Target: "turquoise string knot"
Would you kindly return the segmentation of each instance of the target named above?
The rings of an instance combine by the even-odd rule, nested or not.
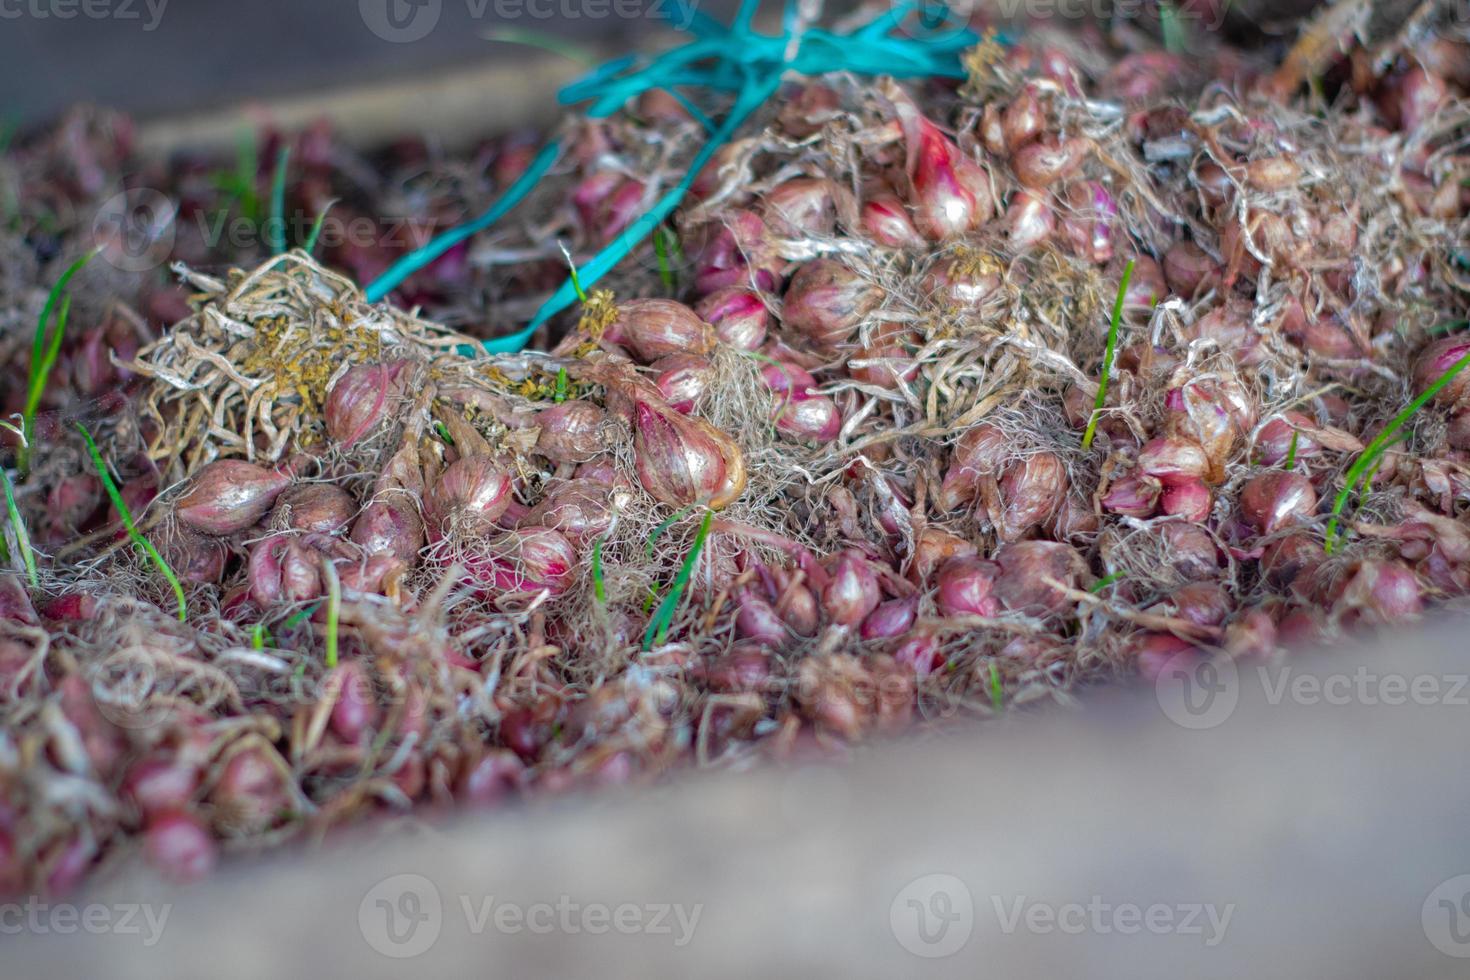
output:
[[[639,59],[627,57],[614,60],[564,88],[558,95],[563,105],[591,101],[585,112],[589,118],[606,118],[648,90],[667,89],[691,109],[710,134],[679,182],[577,271],[583,288],[594,284],[621,261],[677,208],[698,174],[754,111],[775,95],[788,72],[815,77],[835,72],[902,77],[964,77],[960,53],[980,40],[970,29],[948,30],[933,38],[894,35],[910,14],[921,10],[916,0],[901,0],[884,14],[842,35],[819,27],[802,25],[794,0],[786,1],[781,32],[770,36],[755,31],[751,24],[760,0],[743,0],[733,23],[725,26],[679,1],[665,16],[695,38],[638,66]],[[378,302],[411,275],[459,243],[494,224],[524,198],[549,171],[562,151],[554,140],[543,147],[520,178],[483,214],[441,234],[396,262],[365,289],[368,301]],[[578,287],[569,276],[520,332],[482,342],[488,353],[520,352],[540,325],[578,300]],[[675,91],[679,87],[735,94],[733,103],[717,125]]]

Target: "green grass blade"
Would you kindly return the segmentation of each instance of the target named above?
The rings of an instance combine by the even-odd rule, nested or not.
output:
[[[554,402],[559,404],[566,401],[569,379],[565,366],[558,370],[554,393]]]
[[[1117,335],[1123,312],[1125,296],[1134,270],[1134,260],[1130,259],[1125,268],[1117,294],[1108,332],[1102,372],[1093,412],[1089,418],[1082,443],[1082,449],[1090,449],[1095,435],[1097,420],[1105,404],[1107,389],[1116,352]]]
[[[335,668],[338,663],[338,623],[341,594],[340,581],[333,562],[327,559],[323,564],[324,575],[328,588],[326,622],[325,663],[328,668]]]
[[[126,530],[136,545],[145,552],[169,583],[176,597],[178,609],[178,619],[182,622],[187,619],[185,596],[182,586],[171,568],[151,542],[139,532],[129,509],[122,498],[88,429],[80,422],[75,426],[83,436],[94,465],[110,500],[119,513]]]
[[[286,251],[285,202],[286,179],[290,156],[290,146],[281,146],[278,153],[271,191],[271,212],[267,230],[271,254],[280,255]]]
[[[675,288],[675,282],[669,256],[669,239],[673,236],[665,226],[661,225],[654,231],[653,240],[660,278],[666,290],[673,292]]]
[[[665,641],[670,625],[710,530],[714,515],[714,511],[707,511],[689,553],[668,592],[660,604],[645,634],[644,649],[649,650]]]
[[[591,568],[594,587],[594,596],[600,604],[606,604],[606,593],[602,566],[603,538],[599,538],[594,545]]]
[[[1088,590],[1092,595],[1100,594],[1103,590],[1116,583],[1122,578],[1122,574],[1118,572],[1114,572],[1095,582]]]
[[[315,603],[293,614],[285,620],[282,626],[283,630],[289,630],[294,628],[299,625],[312,615],[313,615],[321,603]]]
[[[649,539],[645,546],[645,554],[648,558],[653,556],[656,542],[671,526],[679,521],[689,513],[696,505],[692,504],[680,509],[656,526],[650,534]]]
[[[1352,494],[1370,472],[1376,470],[1382,456],[1405,423],[1470,363],[1470,352],[1458,360],[1421,394],[1410,402],[1366,447],[1345,475],[1345,485],[1336,497],[1325,535],[1324,550],[1331,555],[1337,543],[1340,516]]]
[[[1295,467],[1298,447],[1298,442],[1299,432],[1294,429],[1292,435],[1289,445],[1288,453],[1284,465],[1284,469],[1290,473]]]
[[[29,459],[34,433],[34,421],[62,343],[69,307],[69,300],[62,298],[70,280],[101,251],[95,249],[80,257],[69,266],[53,286],[44,305],[35,329],[26,398],[22,415],[22,444],[18,452],[18,464],[23,475],[29,472]],[[48,328],[59,303],[60,307],[56,329],[48,334]]]
[[[2,482],[8,518],[15,534],[18,547],[32,588],[39,588],[39,580],[34,555],[27,532],[14,497],[13,486],[6,472],[0,468],[0,484]]]
[[[339,202],[337,198],[329,200],[323,210],[317,217],[303,247],[308,255],[313,255],[315,250],[326,219],[332,207]]]
[[[990,664],[990,693],[993,710],[997,713],[1001,713],[1004,709],[1004,693],[999,671],[996,664],[993,660]]]
[[[567,43],[555,35],[527,29],[511,28],[483,31],[480,36],[489,41],[527,46],[553,53],[590,68],[596,66],[597,60],[588,50],[578,45]]]

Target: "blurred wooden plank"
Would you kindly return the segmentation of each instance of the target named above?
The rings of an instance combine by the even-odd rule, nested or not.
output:
[[[1470,912],[1431,898],[1437,885],[1470,871],[1470,782],[1465,779],[1467,664],[1462,624],[1397,635],[1388,650],[1366,645],[1294,660],[1287,671],[1239,673],[1233,709],[1227,696],[1188,718],[1217,722],[1197,731],[1179,724],[1178,689],[1091,694],[1089,707],[865,750],[851,766],[687,776],[661,788],[512,809],[392,834],[362,835],[325,850],[230,867],[201,887],[175,893],[141,872],[113,881],[85,901],[174,903],[159,942],[147,949],[138,935],[33,935],[8,941],[5,973],[16,976],[211,977],[570,976],[953,976],[957,977],[1302,978],[1465,977],[1466,964],[1432,945],[1420,916],[1451,950],[1470,954]],[[700,914],[685,945],[675,916],[668,934],[589,934],[581,910],[674,902]],[[928,960],[917,914],[925,912],[931,940],[965,903],[959,888],[934,890],[933,874],[953,876],[969,896],[972,934],[952,957]],[[1171,914],[1174,932],[1125,934],[1129,905]],[[410,959],[390,958],[389,922],[427,949]],[[1395,677],[1434,684],[1434,698],[1404,705]],[[1223,939],[1204,911],[1181,932],[1189,906],[1211,906],[1224,922]],[[1049,909],[1083,930],[1074,936],[1037,918]],[[505,904],[550,932],[493,916]],[[558,901],[569,908],[570,928],[559,921]]]

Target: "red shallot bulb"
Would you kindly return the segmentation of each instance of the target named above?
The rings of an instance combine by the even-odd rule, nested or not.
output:
[[[167,559],[181,580],[199,584],[218,584],[223,576],[228,555],[224,544],[221,540],[192,532],[181,528],[178,536],[166,543],[164,550]]]
[[[275,499],[290,483],[290,479],[282,474],[243,460],[218,460],[205,466],[198,474],[189,490],[176,502],[175,513],[180,522],[194,529],[208,534],[225,535],[245,530],[255,524],[270,508]]]
[[[1432,342],[1423,349],[1415,360],[1413,377],[1415,389],[1422,393],[1447,373],[1460,360],[1470,354],[1470,337],[1461,334],[1448,337]],[[1462,370],[1435,394],[1433,401],[1446,406],[1458,406],[1470,401],[1470,367]]]
[[[1165,425],[1167,434],[1192,441],[1202,448],[1210,467],[1205,479],[1218,483],[1240,436],[1255,426],[1255,412],[1248,396],[1239,383],[1229,379],[1201,379],[1170,390],[1165,397],[1166,418]]]
[[[332,534],[344,528],[357,511],[357,506],[350,494],[335,485],[324,483],[297,484],[284,491],[276,500],[270,523],[273,528]]]
[[[1066,466],[1058,456],[1049,452],[1039,452],[1025,458],[1008,468],[1000,482],[1001,496],[1004,508],[999,523],[998,531],[1003,540],[1015,540],[1034,527],[1046,521],[1057,508],[1067,489],[1067,477]]]
[[[583,544],[604,533],[611,527],[613,515],[609,486],[583,479],[573,479],[553,483],[542,500],[526,514],[521,523],[557,530],[575,543]]]
[[[1192,644],[1169,633],[1140,632],[1130,638],[1127,649],[1134,659],[1140,675],[1150,682],[1157,681],[1167,668],[1180,657],[1192,663],[1198,656],[1197,648]]]
[[[903,636],[908,632],[915,622],[917,613],[917,598],[899,598],[881,602],[875,608],[863,621],[860,628],[860,637],[865,640],[885,639]]]
[[[542,409],[535,417],[535,424],[540,428],[535,451],[556,463],[582,463],[606,449],[607,445],[604,429],[606,414],[602,408],[592,402],[580,399],[573,399]]]
[[[1138,470],[1167,484],[1173,482],[1200,478],[1210,471],[1209,462],[1202,448],[1196,443],[1184,439],[1172,438],[1158,438],[1148,441],[1139,451]]]
[[[247,566],[247,580],[252,600],[266,610],[278,602],[294,603],[312,600],[324,594],[321,573],[322,554],[294,536],[283,534],[262,539],[251,546]]]
[[[1204,289],[1218,286],[1221,275],[1220,266],[1199,246],[1192,241],[1181,240],[1174,243],[1164,254],[1162,266],[1167,285],[1173,293],[1188,298],[1193,297]]]
[[[759,294],[740,286],[731,286],[713,292],[700,301],[694,308],[697,315],[713,326],[719,340],[739,350],[753,351],[759,349],[768,334],[770,314]]]
[[[1062,140],[1044,137],[1026,145],[1013,155],[1012,166],[1018,180],[1022,186],[1035,190],[1042,190],[1067,178],[1082,164],[1089,147],[1088,142],[1078,137]]]
[[[919,248],[925,245],[925,239],[920,235],[903,203],[896,195],[885,192],[874,195],[866,200],[861,207],[860,220],[863,233],[871,240],[881,245],[892,248]]]
[[[1204,523],[1209,517],[1212,506],[1212,496],[1208,487],[1198,477],[1166,482],[1162,495],[1161,502],[1164,514],[1195,523]]]
[[[237,832],[258,833],[273,825],[282,814],[290,811],[292,802],[288,782],[289,776],[283,769],[279,756],[271,749],[254,745],[233,753],[209,794],[215,824]]]
[[[1094,181],[1082,181],[1071,185],[1067,197],[1070,209],[1063,220],[1062,225],[1067,241],[1076,255],[1097,265],[1105,265],[1114,257],[1114,226],[1117,220],[1118,208],[1115,199],[1104,184]]]
[[[489,749],[485,756],[463,773],[455,792],[455,800],[474,805],[483,806],[496,804],[519,788],[526,767],[513,752],[503,749]]]
[[[971,249],[963,249],[940,259],[925,274],[921,282],[922,291],[942,309],[963,311],[976,309],[1001,288],[1004,266],[993,255]]]
[[[389,554],[405,562],[412,562],[424,544],[424,525],[417,508],[405,493],[392,492],[368,503],[353,525],[349,538],[369,555]]]
[[[794,275],[784,298],[782,320],[788,328],[799,331],[820,347],[830,348],[849,340],[862,322],[881,302],[881,291],[838,260],[822,258],[806,262]]]
[[[908,637],[895,648],[892,655],[895,661],[911,668],[917,677],[926,677],[944,667],[946,659],[935,635],[929,632],[919,632]]]
[[[199,767],[183,758],[181,753],[154,754],[131,765],[124,779],[122,795],[132,802],[145,817],[186,807],[201,783]]]
[[[700,419],[684,416],[670,409],[640,400],[634,406],[635,469],[642,487],[656,499],[670,506],[681,507],[696,503],[706,503],[712,508],[721,509],[737,498],[744,488],[746,477],[743,457],[737,445],[726,435]]]
[[[402,360],[381,364],[366,364],[352,367],[333,384],[324,407],[325,424],[329,436],[346,448],[368,435],[380,422],[397,408],[410,383],[413,366],[411,362]]]
[[[1227,592],[1217,582],[1195,582],[1177,588],[1168,595],[1164,606],[1176,617],[1197,626],[1206,627],[1220,626],[1232,610],[1233,604]]]
[[[785,621],[766,600],[746,590],[738,597],[735,624],[739,635],[755,643],[778,648],[785,643],[789,636]]]
[[[655,384],[669,405],[679,412],[690,414],[703,396],[709,385],[713,372],[712,366],[707,358],[688,354],[671,354],[657,360],[650,367],[655,373]]]
[[[356,744],[363,735],[377,724],[379,711],[374,695],[371,679],[356,661],[347,661],[328,672],[323,684],[336,688],[336,699],[330,715],[330,724],[333,731],[348,744]]]
[[[965,154],[932,123],[920,118],[919,142],[912,171],[914,222],[918,230],[932,241],[939,241],[977,229],[994,214],[995,201],[988,176],[981,166]]]
[[[1310,481],[1302,474],[1272,471],[1252,477],[1245,485],[1240,494],[1241,517],[1259,532],[1268,534],[1292,525],[1310,520],[1316,509],[1317,495]]]
[[[994,595],[1006,609],[1029,615],[1041,616],[1059,612],[1072,602],[1058,586],[1075,588],[1084,566],[1080,555],[1070,545],[1044,541],[1025,541],[1006,544],[996,553],[995,560],[1000,570],[994,584]]]
[[[1045,196],[1024,190],[1017,190],[1011,197],[1005,213],[1004,225],[1011,248],[1016,252],[1024,251],[1049,239],[1055,231],[1057,222],[1055,211]]]
[[[799,177],[786,180],[771,190],[763,202],[762,213],[767,225],[775,234],[788,238],[801,238],[809,236],[830,236],[836,229],[835,186],[828,178]]]
[[[858,626],[878,606],[881,596],[875,574],[867,559],[855,552],[844,552],[837,559],[832,569],[830,580],[822,591],[822,604],[830,620],[839,626],[848,627]]]
[[[699,267],[694,285],[698,293],[708,294],[725,287],[738,286],[772,291],[779,285],[785,263],[775,251],[770,231],[759,216],[747,209],[733,209],[723,216],[723,224],[713,233],[699,253]]]
[[[485,533],[505,513],[511,502],[512,477],[507,467],[493,457],[478,455],[462,457],[449,465],[429,491],[426,500],[426,514],[430,520],[443,527],[450,526],[469,534]]]
[[[1010,452],[1010,439],[1004,431],[991,423],[980,423],[962,434],[953,447],[936,502],[943,512],[950,513],[973,500],[982,477],[995,475]]]
[[[144,832],[144,852],[149,862],[171,881],[181,883],[197,881],[207,876],[214,867],[217,859],[217,848],[211,835],[199,819],[179,811],[157,815],[149,820]]]
[[[1368,560],[1358,564],[1333,607],[1334,614],[1341,617],[1348,612],[1370,623],[1387,624],[1417,617],[1423,610],[1420,585],[1413,571],[1399,561]]]
[[[970,616],[993,617],[999,612],[999,602],[992,593],[999,568],[995,563],[975,558],[955,558],[940,567],[936,575],[937,592],[935,598],[941,612],[948,617],[966,617]]]
[[[673,353],[705,354],[712,349],[714,341],[713,329],[689,307],[676,301],[664,299],[634,299],[619,303],[617,319],[604,335],[607,340],[624,345],[642,362],[649,363]]]
[[[918,375],[919,369],[905,345],[918,346],[918,338],[899,323],[884,322],[874,330],[868,343],[858,348],[848,360],[848,373],[856,381],[889,389],[897,388],[901,382],[912,382]]]
[[[775,411],[775,423],[778,431],[799,441],[817,444],[829,442],[836,438],[841,431],[843,419],[835,403],[829,398],[820,395],[806,397],[796,400],[782,400],[777,403]]]
[[[1106,494],[1101,498],[1100,503],[1104,510],[1125,516],[1139,518],[1149,518],[1157,510],[1163,487],[1158,480],[1148,476],[1134,473],[1123,477],[1111,483]]]
[[[1254,457],[1255,461],[1266,466],[1279,466],[1294,452],[1297,460],[1317,456],[1321,450],[1320,444],[1301,430],[1312,430],[1317,428],[1316,421],[1300,412],[1288,411],[1264,424],[1256,435]]]
[[[1040,135],[1046,123],[1046,114],[1032,87],[1028,84],[1022,88],[1002,112],[1000,120],[1000,133],[1004,152],[1014,152]]]
[[[578,563],[577,550],[565,536],[554,530],[533,527],[514,530],[490,540],[483,555],[475,556],[480,560],[470,562],[469,572],[472,578],[499,593],[525,593],[547,590],[554,596],[564,591],[570,583]]]
[[[915,545],[912,566],[913,577],[916,582],[922,583],[927,582],[934,570],[952,559],[977,557],[977,549],[973,543],[930,524],[922,529]]]
[[[816,379],[806,370],[791,362],[776,360],[764,363],[760,369],[763,378],[768,387],[779,397],[785,400],[800,400],[810,397],[817,385]]]

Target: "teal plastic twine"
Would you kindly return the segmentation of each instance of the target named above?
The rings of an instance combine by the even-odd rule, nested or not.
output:
[[[849,33],[839,34],[817,27],[801,25],[795,0],[787,0],[780,34],[762,35],[750,26],[760,0],[743,0],[732,25],[726,26],[678,1],[665,15],[693,35],[695,39],[656,57],[639,69],[636,58],[618,58],[563,89],[558,98],[565,105],[591,100],[586,116],[605,119],[647,90],[663,88],[687,102],[674,88],[686,87],[734,93],[734,103],[718,125],[700,113],[694,114],[712,135],[691,161],[684,178],[577,271],[583,287],[591,286],[620,262],[679,205],[698,174],[747,119],[776,93],[787,71],[814,77],[834,72],[903,77],[965,77],[959,54],[980,40],[972,30],[947,31],[935,39],[891,35],[908,16],[921,8],[916,0],[901,0],[885,13]],[[527,196],[560,156],[563,147],[556,140],[543,147],[526,170],[484,214],[447,231],[397,261],[366,288],[366,299],[376,303],[414,273],[469,237],[492,226]],[[579,300],[570,276],[519,332],[482,342],[488,353],[520,352],[541,324]]]

